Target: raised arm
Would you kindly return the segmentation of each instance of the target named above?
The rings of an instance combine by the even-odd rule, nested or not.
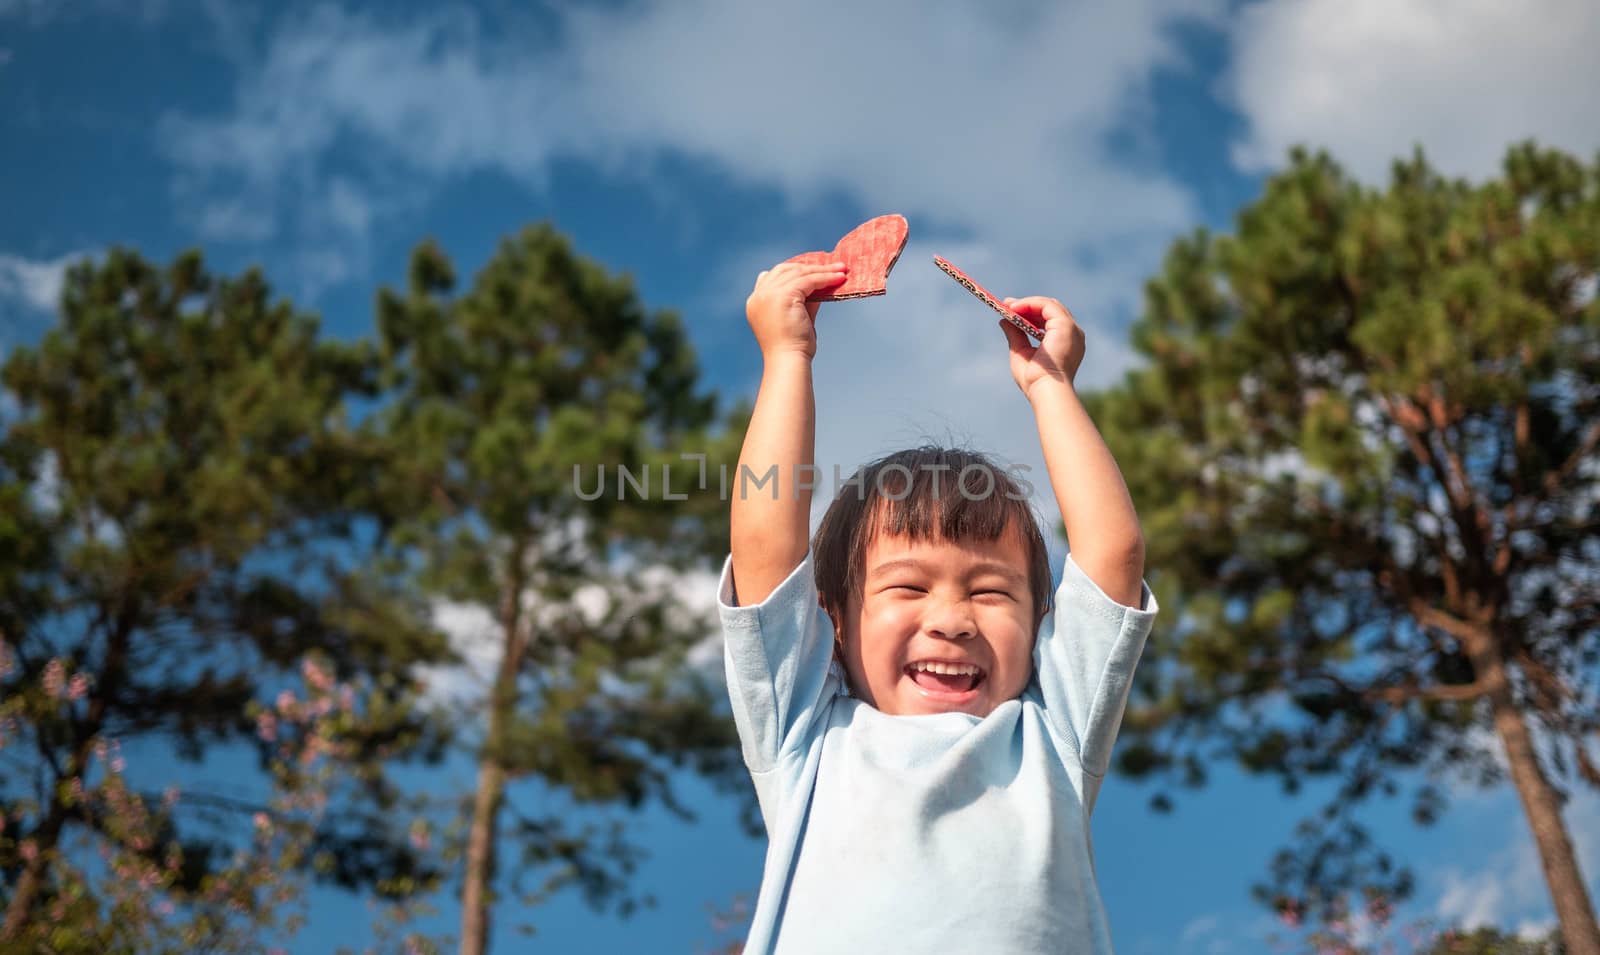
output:
[[[811,365],[816,349],[815,322],[818,304],[805,301],[814,292],[845,280],[846,270],[842,263],[804,266],[786,262],[760,274],[746,305],[747,317],[762,353],[763,371],[757,399],[741,451],[738,472],[731,484],[730,545],[735,595],[740,606],[762,602],[804,559],[809,544],[810,489],[801,490],[797,477],[810,477],[803,469],[815,465],[815,405]]]
[[[1131,497],[1116,462],[1075,391],[1074,379],[1084,353],[1084,336],[1064,306],[1052,297],[1006,298],[1006,304],[1021,314],[1042,318],[1047,331],[1042,342],[1034,347],[1025,334],[1005,321],[1000,322],[1010,343],[1012,373],[1033,409],[1050,480],[1064,523],[1073,559],[1105,594],[1125,606],[1139,607],[1144,565],[1144,541]]]

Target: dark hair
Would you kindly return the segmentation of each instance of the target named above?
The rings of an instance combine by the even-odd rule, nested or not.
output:
[[[1034,632],[1051,607],[1053,596],[1047,550],[1033,507],[1014,478],[981,453],[960,449],[925,446],[896,452],[858,468],[850,480],[842,484],[825,513],[813,539],[814,571],[821,604],[838,623],[851,595],[860,596],[864,584],[866,547],[880,534],[908,536],[914,540],[995,541],[1008,532],[1018,534],[1028,560],[1028,582],[1034,604]]]

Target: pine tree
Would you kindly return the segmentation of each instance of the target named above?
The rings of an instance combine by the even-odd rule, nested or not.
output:
[[[638,808],[653,799],[681,813],[670,782],[674,769],[687,766],[744,791],[731,722],[719,713],[717,693],[686,664],[690,649],[715,629],[715,621],[689,615],[656,568],[686,568],[726,549],[725,506],[716,495],[718,470],[735,460],[747,408],[720,421],[714,396],[698,392],[696,359],[676,314],[644,310],[630,281],[575,253],[553,228],[541,224],[505,241],[465,293],[454,296],[454,268],[440,249],[428,242],[414,250],[406,293],[380,293],[378,324],[395,400],[383,411],[384,428],[405,459],[385,497],[413,503],[403,534],[420,591],[491,621],[494,674],[473,717],[477,782],[470,801],[462,877],[461,952],[484,953],[491,937],[490,913],[505,888],[527,885],[522,900],[534,904],[561,885],[576,882],[591,903],[629,909],[636,901],[627,883],[638,853],[611,807]]]
[[[384,781],[383,764],[427,741],[406,674],[416,662],[442,658],[446,648],[413,603],[363,566],[378,445],[348,421],[347,401],[375,393],[374,349],[319,340],[316,319],[277,299],[259,273],[216,278],[193,251],[160,270],[130,251],[114,250],[100,264],[80,263],[66,275],[58,323],[36,347],[18,349],[5,361],[0,460],[0,884],[5,900],[0,939],[9,950],[96,951],[249,950],[266,927],[293,928],[276,914],[299,873],[401,893],[428,883],[427,868],[383,818],[396,793]],[[253,754],[261,768],[260,799],[180,788],[127,764],[123,754],[141,742],[195,763],[222,749]],[[324,788],[344,778],[364,793],[355,803],[329,806]]]
[[[1363,801],[1408,789],[1417,821],[1429,822],[1443,809],[1449,785],[1512,783],[1527,815],[1568,952],[1600,954],[1600,933],[1561,810],[1569,788],[1600,785],[1591,750],[1600,719],[1595,666],[1600,646],[1600,318],[1594,283],[1600,262],[1600,166],[1524,143],[1508,151],[1502,177],[1476,185],[1439,176],[1420,155],[1396,164],[1386,190],[1353,183],[1328,156],[1297,151],[1227,236],[1200,232],[1175,244],[1148,291],[1134,341],[1149,363],[1093,403],[1146,526],[1152,580],[1174,624],[1152,643],[1124,728],[1121,769],[1198,785],[1213,754],[1279,779],[1290,792],[1312,779],[1327,779],[1333,796],[1275,861],[1266,899],[1287,913],[1336,914],[1349,890],[1364,886],[1403,896],[1411,881],[1356,818]]]

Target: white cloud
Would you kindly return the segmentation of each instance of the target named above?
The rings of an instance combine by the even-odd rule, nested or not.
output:
[[[1509,785],[1496,792],[1496,801],[1504,807],[1505,827],[1498,836],[1499,848],[1484,852],[1479,863],[1469,870],[1456,867],[1441,868],[1432,878],[1436,894],[1433,910],[1441,925],[1470,929],[1482,926],[1510,927],[1524,936],[1546,933],[1553,923],[1552,909],[1542,868],[1526,819]],[[1592,896],[1600,889],[1600,872],[1595,868],[1600,857],[1600,798],[1590,791],[1580,791],[1569,801],[1562,814]],[[1494,845],[1495,834],[1486,833],[1488,845]]]
[[[271,237],[276,229],[276,216],[270,204],[254,208],[238,197],[219,197],[206,200],[190,218],[192,224],[203,238],[229,241],[258,241]]]
[[[664,146],[709,159],[745,181],[777,185],[798,203],[837,189],[869,204],[1025,242],[1048,241],[1051,250],[1186,223],[1190,209],[1183,191],[1158,173],[1133,170],[1107,156],[1106,139],[1142,101],[1144,86],[1155,65],[1175,62],[1177,54],[1165,29],[1180,15],[1209,13],[1203,3],[1062,4],[1031,7],[1009,20],[988,8],[903,2],[867,5],[815,4],[799,15],[790,8],[716,0],[577,14],[570,21],[577,104],[587,118],[575,143],[585,151],[620,163]]]
[[[1574,307],[1578,309],[1586,308],[1596,298],[1597,292],[1600,292],[1600,275],[1590,275],[1579,280],[1574,289]]]
[[[1180,942],[1187,943],[1213,933],[1221,924],[1220,918],[1213,915],[1205,915],[1195,919],[1185,926],[1180,935]]]
[[[1182,929],[1179,939],[1179,950],[1185,952],[1203,952],[1209,955],[1221,955],[1233,949],[1223,932],[1224,924],[1221,918],[1215,915],[1203,915],[1192,920]]]
[[[50,260],[32,260],[10,254],[0,253],[0,299],[12,299],[38,311],[54,311],[57,306],[65,273],[68,267],[85,257],[86,253],[74,252]]]
[[[490,612],[482,606],[441,601],[433,606],[433,625],[446,635],[451,647],[461,659],[461,663],[453,666],[430,665],[418,667],[418,675],[423,681],[429,696],[437,702],[468,704],[486,697],[503,649],[498,625]]]
[[[7,18],[27,18],[34,23],[43,22],[57,6],[48,0],[0,0],[0,17]]]
[[[169,0],[95,0],[69,3],[62,0],[0,0],[0,18],[19,19],[32,26],[43,26],[59,18],[71,20],[88,16],[101,17],[120,17],[152,22],[165,18],[169,11]]]
[[[630,614],[633,607],[666,605],[666,625],[684,633],[702,632],[689,651],[687,665],[704,676],[720,681],[722,668],[722,642],[716,606],[716,589],[719,568],[681,571],[661,565],[640,566],[625,551],[565,600],[543,600],[532,588],[523,594],[521,604],[534,633],[549,629],[556,621],[575,615],[591,626],[599,626],[611,613]],[[441,600],[434,602],[432,622],[447,638],[460,659],[458,664],[421,666],[417,672],[433,702],[470,708],[484,699],[492,686],[504,651],[503,629],[493,613],[482,605]],[[545,534],[542,545],[571,559],[584,559],[587,552],[574,533]]]
[[[1193,917],[1180,930],[1175,944],[1170,937],[1158,941],[1147,937],[1136,942],[1133,946],[1142,951],[1170,953],[1177,955],[1230,955],[1263,950],[1265,941],[1280,934],[1284,927],[1274,918],[1263,915],[1259,909],[1205,914]]]
[[[1170,28],[1184,18],[1213,17],[1219,0],[1150,0],[1116,5],[1028,4],[996,9],[900,1],[863,7],[832,0],[800,10],[726,0],[644,1],[615,12],[570,11],[549,36],[485,34],[471,15],[457,11],[395,26],[326,7],[287,24],[271,41],[258,68],[243,77],[232,114],[219,117],[168,116],[162,132],[187,190],[220,221],[236,222],[235,203],[252,202],[258,224],[283,207],[307,254],[329,247],[320,281],[335,281],[361,267],[366,234],[449,177],[488,168],[537,187],[553,157],[575,157],[623,177],[647,177],[659,155],[689,156],[742,182],[777,188],[796,209],[820,197],[843,195],[870,212],[900,211],[911,221],[912,240],[891,278],[888,297],[825,306],[816,371],[819,419],[817,460],[825,475],[924,439],[961,441],[1028,468],[1047,525],[1058,521],[1031,414],[1010,378],[1005,340],[992,313],[930,264],[933,253],[945,255],[1000,295],[1048,294],[1064,299],[1089,334],[1089,353],[1078,380],[1085,386],[1111,384],[1134,359],[1117,329],[1171,237],[1195,219],[1190,199],[1175,180],[1110,156],[1111,134],[1148,119],[1147,85],[1155,68],[1181,62]],[[758,270],[807,248],[829,249],[852,221],[832,235],[772,237],[770,247],[709,264],[699,312],[721,318],[739,310]],[[338,143],[351,143],[380,179],[363,194],[328,170]]]
[[[1481,178],[1497,174],[1507,144],[1531,137],[1586,157],[1600,146],[1600,124],[1595,123],[1594,90],[1600,87],[1600,63],[1593,54],[1600,41],[1600,21],[1590,0],[1467,0],[1442,4],[1429,0],[1270,0],[1243,8],[1233,35],[1233,61],[1224,87],[1249,123],[1249,134],[1234,146],[1234,159],[1241,168],[1258,171],[1280,165],[1292,143],[1326,147],[1351,172],[1369,182],[1387,181],[1392,159],[1408,156],[1419,142],[1432,162],[1448,174]]]
[[[1105,303],[1127,308],[1167,239],[1195,219],[1189,196],[1165,174],[1110,155],[1111,135],[1148,119],[1147,84],[1156,67],[1180,63],[1171,27],[1183,18],[1213,18],[1221,0],[1152,0],[1114,5],[1042,4],[995,9],[904,1],[863,6],[832,0],[802,10],[728,0],[646,1],[611,10],[567,11],[548,36],[519,31],[488,36],[473,15],[459,10],[395,25],[325,7],[287,21],[240,83],[231,115],[168,115],[159,136],[179,168],[180,197],[198,224],[244,224],[243,238],[274,226],[271,209],[289,207],[304,232],[334,236],[347,246],[384,216],[420,201],[445,178],[487,168],[539,187],[554,157],[576,158],[619,176],[645,178],[661,155],[689,156],[743,183],[777,188],[797,208],[821,197],[844,195],[869,211],[902,211],[923,229],[963,232],[1003,253],[1019,275],[1055,272],[1058,262],[1099,261],[1118,279]],[[363,199],[368,215],[342,216],[339,195],[324,186],[330,155],[342,143],[385,182]]]
[[[1548,908],[1548,899],[1537,855],[1528,838],[1515,839],[1485,859],[1483,867],[1472,872],[1450,867],[1437,875],[1441,886],[1434,910],[1441,924],[1469,930],[1481,927],[1502,927],[1524,916],[1531,909]]]

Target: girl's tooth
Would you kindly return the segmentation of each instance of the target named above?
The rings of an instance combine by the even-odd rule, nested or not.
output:
[[[926,672],[943,675],[977,676],[981,671],[977,666],[969,664],[953,664],[935,661],[918,661],[910,664],[909,669],[915,672]]]

